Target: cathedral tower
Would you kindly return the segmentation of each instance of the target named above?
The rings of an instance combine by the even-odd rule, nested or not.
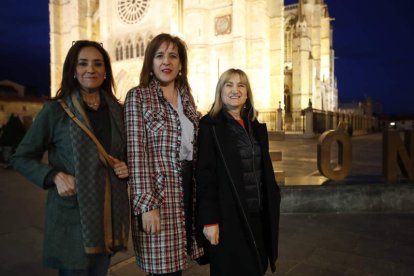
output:
[[[313,108],[328,111],[335,111],[337,108],[337,93],[336,82],[334,74],[334,52],[332,48],[332,31],[327,7],[322,0],[299,0],[299,3],[291,5],[285,7],[285,56],[284,89],[285,111],[285,120],[289,128],[292,124],[297,126],[301,119],[300,116],[302,110],[306,108],[311,104]]]

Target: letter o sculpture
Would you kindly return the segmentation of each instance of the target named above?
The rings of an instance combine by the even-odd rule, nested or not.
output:
[[[352,165],[352,146],[350,137],[341,129],[333,130],[326,131],[320,136],[318,140],[317,153],[317,164],[319,172],[326,177],[332,180],[338,181],[344,179],[349,173],[351,169]],[[330,161],[331,159],[331,150],[333,142],[337,142],[338,146],[338,164],[336,168],[332,168]]]

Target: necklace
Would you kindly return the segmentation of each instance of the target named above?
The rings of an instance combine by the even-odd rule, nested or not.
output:
[[[92,108],[96,108],[99,104],[98,102],[91,103],[87,102],[86,103],[87,105]]]
[[[82,93],[82,97],[87,106],[95,110],[97,110],[100,104],[100,98],[99,93],[87,94],[89,93]]]

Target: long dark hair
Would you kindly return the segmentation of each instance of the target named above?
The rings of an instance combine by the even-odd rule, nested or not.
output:
[[[153,76],[151,74],[153,67],[153,62],[156,52],[165,41],[168,44],[172,43],[177,48],[181,64],[181,75],[177,76],[175,83],[176,87],[187,87],[189,91],[191,90],[189,85],[187,76],[188,70],[187,65],[188,67],[187,47],[185,42],[178,37],[170,35],[171,34],[161,33],[152,39],[148,45],[145,51],[145,55],[143,64],[140,76],[140,80],[139,87],[148,87],[149,84]]]
[[[83,48],[88,47],[94,47],[102,54],[104,62],[106,74],[106,77],[102,83],[101,88],[116,101],[118,102],[114,94],[115,88],[115,83],[113,77],[109,55],[100,43],[94,41],[84,40],[79,40],[74,43],[69,50],[64,62],[62,74],[62,78],[61,85],[56,94],[55,99],[65,98],[72,94],[76,90],[80,88],[80,84],[76,78],[74,78],[79,53]]]

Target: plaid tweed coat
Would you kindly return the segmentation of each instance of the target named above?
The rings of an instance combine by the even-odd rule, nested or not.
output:
[[[168,273],[185,269],[187,265],[187,244],[184,211],[182,179],[179,157],[181,138],[181,128],[178,114],[169,104],[164,97],[158,81],[153,80],[147,88],[135,87],[128,92],[125,102],[125,121],[127,136],[127,149],[128,163],[130,175],[129,179],[132,213],[132,231],[137,263],[144,271],[155,273]],[[161,220],[161,233],[157,235],[146,234],[142,229],[141,214],[154,209],[159,209]],[[194,102],[187,88],[179,90],[185,114],[194,125],[195,142],[198,125],[198,117],[196,113]],[[203,254],[202,249],[197,246],[194,235],[192,236],[191,258],[197,258]],[[193,187],[193,203],[195,203],[195,187]],[[193,216],[193,232],[195,234],[194,220]]]

